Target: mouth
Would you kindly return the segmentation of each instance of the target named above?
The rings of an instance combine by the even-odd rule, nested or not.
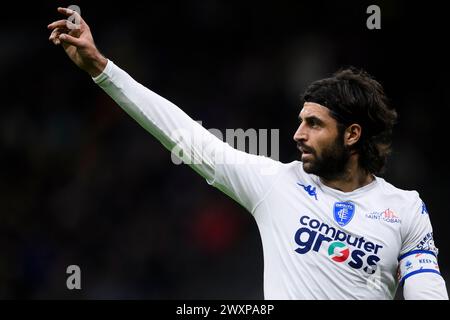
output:
[[[311,148],[305,146],[299,145],[297,145],[298,150],[302,153],[307,154],[311,154],[313,153]]]
[[[307,158],[311,158],[313,156],[313,152],[312,149],[309,148],[304,146],[298,145],[297,146],[298,149],[301,153],[301,159],[303,160]]]

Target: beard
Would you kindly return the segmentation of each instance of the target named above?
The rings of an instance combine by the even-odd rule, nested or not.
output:
[[[351,154],[349,149],[343,144],[343,135],[339,134],[338,135],[335,140],[323,148],[320,157],[315,150],[300,143],[299,146],[308,151],[308,158],[303,161],[303,168],[306,173],[313,174],[325,179],[330,180],[335,179],[341,176],[345,173],[345,169]]]

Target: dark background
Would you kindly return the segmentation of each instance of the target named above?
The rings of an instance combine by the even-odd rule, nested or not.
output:
[[[444,43],[448,40],[443,2],[428,1],[417,4],[398,1],[353,2],[347,1],[237,2],[207,0],[203,1],[128,1],[117,3],[109,1],[46,1],[42,3],[11,3],[0,10],[0,69],[1,75],[0,134],[0,298],[46,299],[50,298],[197,299],[262,299],[263,260],[261,244],[256,225],[250,214],[212,187],[187,167],[172,164],[169,152],[119,108],[87,75],[76,68],[61,49],[48,42],[47,24],[60,18],[55,8],[72,4],[79,5],[101,51],[140,82],[175,103],[207,128],[280,128],[280,161],[289,162],[299,157],[292,136],[296,128],[300,94],[310,82],[328,76],[342,66],[354,65],[365,69],[381,82],[399,113],[399,122],[395,130],[394,149],[385,178],[399,188],[418,190],[430,211],[443,276],[450,281],[449,211],[449,172],[445,154],[448,144],[447,126],[449,51]],[[66,287],[66,267],[72,264],[80,265],[82,272],[82,291],[69,291]],[[366,9],[371,3],[381,6],[382,30],[368,30]]]

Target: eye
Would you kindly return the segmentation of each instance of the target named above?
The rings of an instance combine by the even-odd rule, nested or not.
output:
[[[317,127],[317,121],[316,121],[313,119],[308,119],[307,122],[308,126],[312,128]]]
[[[309,122],[309,124],[311,127],[312,128],[318,129],[324,127],[324,124],[322,120],[318,118],[314,117],[312,117]]]

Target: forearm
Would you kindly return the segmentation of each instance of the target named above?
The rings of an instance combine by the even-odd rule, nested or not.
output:
[[[132,117],[143,127],[160,141],[167,149],[172,151],[175,147],[183,150],[183,155],[188,157],[189,164],[200,174],[208,180],[212,180],[214,176],[214,162],[215,152],[222,147],[223,143],[199,124],[192,119],[174,104],[141,85],[125,72],[109,60],[106,66],[101,74],[93,80],[109,95]]]
[[[160,141],[169,150],[174,152],[178,156],[182,150],[183,161],[188,164],[211,184],[218,188],[241,204],[251,212],[277,178],[281,163],[268,158],[250,154],[236,150],[226,143],[220,140],[192,119],[174,104],[141,85],[132,78],[124,71],[109,61],[105,69],[94,81],[109,95],[132,117],[143,127]]]

